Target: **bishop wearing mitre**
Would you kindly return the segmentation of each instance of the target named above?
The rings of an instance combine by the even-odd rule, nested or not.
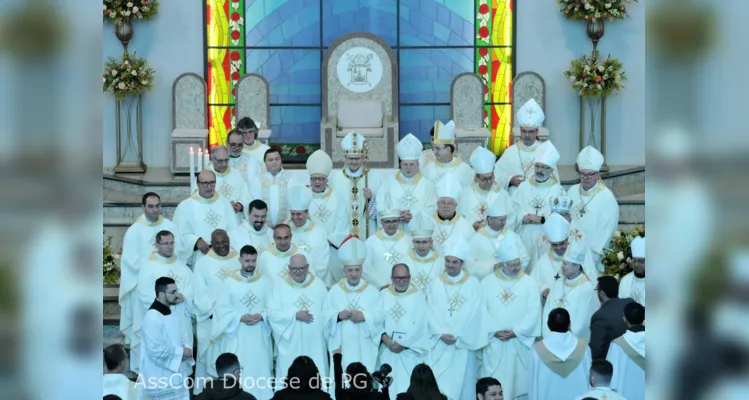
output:
[[[517,232],[521,237],[526,249],[533,248],[536,244],[546,218],[551,214],[551,198],[565,191],[553,173],[560,156],[553,144],[548,141],[540,144],[535,153],[534,164],[535,174],[519,186],[512,196],[514,207],[517,212],[518,225]]]
[[[402,208],[397,201],[391,198],[391,191],[383,195],[378,195],[378,214],[381,227],[377,232],[366,240],[366,249],[367,257],[364,263],[363,276],[365,280],[379,290],[390,283],[390,275],[393,265],[405,261],[412,244],[412,238],[400,226]]]
[[[479,146],[473,151],[470,161],[475,174],[470,185],[465,188],[462,192],[459,201],[458,213],[469,222],[473,225],[474,229],[478,230],[482,225],[486,217],[486,212],[489,205],[489,198],[501,197],[509,203],[512,203],[508,192],[495,183],[495,177],[493,171],[494,163],[496,159],[495,155],[485,147]],[[510,230],[515,230],[515,213],[513,209],[509,209],[510,215],[507,219]]]
[[[645,238],[638,236],[632,240],[630,244],[632,256],[633,271],[621,278],[619,289],[619,298],[631,298],[641,305],[645,306],[646,295],[645,284]]]
[[[434,161],[423,167],[422,174],[436,185],[448,174],[462,186],[467,187],[473,178],[474,173],[470,166],[463,161],[457,153],[455,133],[455,122],[451,121],[445,124],[438,120],[434,124],[434,141],[432,146],[435,156]]]
[[[431,367],[439,385],[440,391],[450,399],[472,400],[476,398],[475,387],[477,368],[476,352],[487,344],[490,336],[487,323],[487,315],[480,281],[465,271],[464,264],[469,258],[467,243],[460,237],[456,237],[445,248],[445,270],[438,280],[433,281],[427,289],[427,301],[430,309],[429,320],[429,330],[433,346],[430,350],[427,362]]]
[[[314,272],[315,276],[323,281],[328,286],[327,282],[332,281],[329,268],[330,248],[325,229],[317,224],[309,218],[309,209],[311,202],[311,198],[308,187],[296,185],[289,189],[289,205],[290,221],[288,224],[291,229],[292,244],[302,251],[309,255],[311,265],[315,266]]]
[[[303,254],[307,260],[311,265],[310,270],[312,271],[317,266],[311,263],[315,260],[310,257],[308,253],[302,250],[292,242],[292,235],[290,226],[282,223],[275,226],[273,230],[273,238],[274,242],[269,249],[260,256],[258,262],[261,272],[272,281],[274,285],[283,285],[289,273],[288,267],[290,258],[296,254]],[[318,275],[313,272],[314,275]]]
[[[326,326],[324,331],[331,354],[330,361],[332,365],[332,350],[340,349],[342,356],[342,364],[347,366],[354,362],[361,362],[368,371],[375,371],[384,319],[383,311],[379,308],[379,290],[368,282],[362,279],[362,268],[368,255],[365,243],[355,237],[349,237],[341,246],[339,250],[339,257],[343,265],[344,278],[331,288],[325,300],[323,307],[323,316]]]
[[[343,207],[333,211],[337,213],[344,213],[348,222],[348,233],[364,239],[368,238],[369,230],[369,225],[374,223],[369,214],[369,203],[372,197],[371,183],[364,165],[366,163],[367,147],[366,139],[361,135],[355,132],[351,132],[344,137],[341,143],[341,148],[344,154],[344,167],[330,176],[329,181],[329,186],[343,198]]]
[[[418,210],[430,215],[436,211],[436,200],[434,192],[434,183],[422,175],[421,171],[424,167],[419,163],[422,147],[422,143],[411,133],[402,138],[396,147],[399,159],[399,170],[391,176],[384,179],[377,193],[378,198],[388,195],[401,206],[402,227],[408,230],[406,225],[411,219],[414,213]]]
[[[436,252],[440,254],[444,254],[444,247],[449,239],[460,237],[469,242],[475,231],[471,222],[462,217],[457,211],[458,203],[462,189],[461,185],[450,174],[436,185],[437,211],[433,216],[433,220],[435,224],[435,229],[433,235],[433,245]]]
[[[411,277],[411,284],[417,287],[421,292],[426,293],[427,287],[443,273],[444,269],[444,258],[435,251],[433,247],[433,235],[435,228],[435,224],[432,218],[421,212],[416,212],[408,225],[409,230],[412,238],[412,248],[409,250],[406,262],[410,269]]]
[[[519,242],[512,240],[501,239],[495,243],[498,266],[492,273],[484,278],[481,283],[489,320],[489,331],[492,336],[487,346],[483,348],[482,376],[495,378],[501,382],[504,396],[509,399],[514,399],[527,394],[527,360],[530,355],[531,347],[541,332],[541,304],[536,283],[532,278],[523,272]]]
[[[508,215],[513,206],[507,197],[500,196],[489,199],[490,203],[486,212],[485,222],[469,242],[470,252],[473,259],[468,267],[471,274],[481,280],[494,272],[496,263],[496,254],[493,250],[498,241],[513,242],[518,252],[523,271],[527,270],[530,261],[530,257],[523,246],[521,238],[507,226]]]
[[[224,282],[216,306],[216,312],[214,316],[213,333],[216,354],[231,353],[236,355],[243,370],[242,375],[256,378],[255,384],[258,377],[272,377],[273,356],[270,325],[268,320],[267,309],[272,291],[272,282],[257,269],[258,252],[253,246],[245,245],[240,249],[239,258],[241,268],[233,271]],[[260,399],[270,399],[274,394],[268,385],[250,384],[244,381],[242,386],[245,391]]]
[[[233,169],[229,164],[229,152],[227,148],[223,146],[215,146],[211,151],[211,163],[205,168],[215,173],[216,179],[216,192],[225,197],[229,200],[237,216],[237,225],[241,224],[247,217],[247,208],[251,200],[253,200],[244,174],[238,169]]]

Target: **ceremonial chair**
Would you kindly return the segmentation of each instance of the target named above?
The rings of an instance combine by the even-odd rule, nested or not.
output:
[[[548,115],[545,105],[546,93],[545,81],[538,73],[531,71],[525,71],[516,75],[512,82],[512,115],[516,115],[516,110],[523,106],[529,99],[533,98],[539,105],[544,113]],[[546,127],[539,127],[538,138],[541,142],[549,140],[550,132]],[[520,128],[515,121],[512,128],[513,140],[514,143],[520,140]]]
[[[259,125],[258,134],[257,138],[262,143],[268,145],[268,141],[271,135],[269,106],[270,102],[269,84],[263,76],[253,73],[245,75],[238,80],[236,87],[236,120],[238,121],[242,118],[249,117]]]
[[[321,148],[332,157],[334,168],[341,168],[344,163],[344,155],[340,147],[341,141],[349,133],[354,131],[366,137],[368,151],[368,166],[375,168],[398,168],[395,147],[399,140],[398,105],[398,69],[395,54],[388,44],[377,36],[364,32],[353,32],[337,39],[327,50],[322,63],[322,101]]]
[[[486,146],[491,133],[485,126],[484,111],[484,84],[479,75],[469,72],[456,75],[451,85],[451,118],[455,123],[455,133],[457,153],[463,161],[468,162],[473,151],[480,146]]]
[[[199,147],[205,149],[208,144],[208,137],[209,133],[207,119],[207,88],[205,80],[199,75],[194,73],[184,73],[175,79],[172,92],[173,129],[171,136],[170,169],[172,174],[189,174],[189,150],[191,146],[196,153]]]

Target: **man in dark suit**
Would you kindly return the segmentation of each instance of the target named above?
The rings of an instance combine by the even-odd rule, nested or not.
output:
[[[625,305],[634,301],[632,298],[618,299],[618,291],[619,289],[617,279],[611,276],[603,276],[598,278],[597,292],[601,305],[600,309],[593,314],[591,318],[591,339],[589,345],[591,349],[591,354],[593,359],[605,359],[610,345],[611,341],[617,338],[625,333],[628,327],[623,318],[623,312]]]

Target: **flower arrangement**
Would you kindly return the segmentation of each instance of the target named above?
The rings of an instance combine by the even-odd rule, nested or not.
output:
[[[145,59],[136,57],[132,55],[125,54],[122,60],[117,60],[111,57],[107,62],[103,74],[103,90],[113,93],[117,100],[122,100],[129,95],[138,95],[143,92],[151,89],[155,71],[149,67]]]
[[[121,23],[126,20],[135,19],[148,20],[154,17],[157,12],[159,4],[157,0],[103,0],[103,17],[104,21],[110,21],[116,24]]]
[[[625,87],[623,82],[628,80],[622,64],[619,60],[608,57],[603,62],[599,62],[599,52],[595,49],[590,57],[586,53],[578,59],[572,61],[570,69],[563,72],[564,76],[571,82],[574,89],[578,91],[579,95],[584,97],[603,96],[607,96],[611,94],[615,94],[621,89]]]
[[[561,10],[566,19],[589,21],[593,21],[601,19],[607,19],[611,21],[618,19],[624,19],[627,15],[627,9],[626,5],[631,4],[634,0],[557,0],[562,6]]]
[[[613,236],[612,241],[612,246],[608,249],[604,249],[604,256],[601,261],[605,268],[604,275],[615,276],[618,280],[625,275],[633,270],[632,263],[632,257],[630,243],[636,236],[645,237],[645,226],[638,226],[629,231],[616,231]]]
[[[122,248],[115,254],[111,246],[112,236],[108,236],[104,238],[103,245],[103,278],[104,284],[115,284],[119,283],[120,277],[120,271],[119,262],[122,252]],[[105,230],[103,234],[107,234]]]

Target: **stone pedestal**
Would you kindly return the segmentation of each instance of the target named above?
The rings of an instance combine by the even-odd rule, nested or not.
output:
[[[457,153],[465,163],[470,163],[470,157],[475,149],[480,146],[486,147],[491,133],[487,128],[479,128],[481,129],[469,130],[456,129],[456,133]]]

